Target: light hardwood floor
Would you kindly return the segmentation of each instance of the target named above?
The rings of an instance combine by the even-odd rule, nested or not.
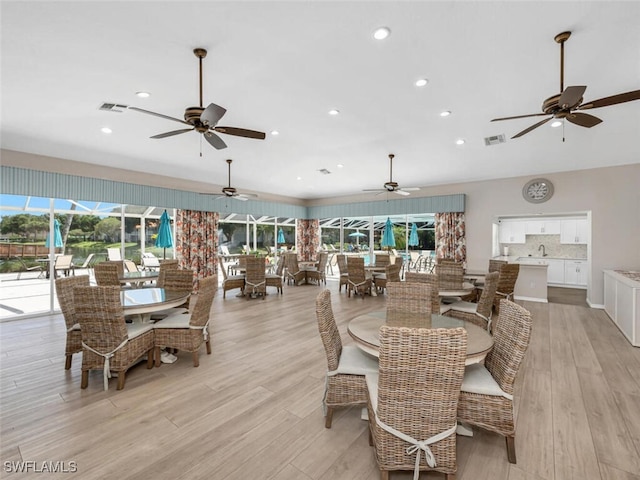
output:
[[[91,372],[88,389],[80,390],[80,355],[75,355],[71,371],[64,371],[64,325],[61,315],[0,324],[1,478],[156,479],[197,479],[350,480],[379,478],[360,408],[342,409],[335,413],[332,428],[325,430],[321,407],[326,362],[314,315],[314,301],[320,286],[285,286],[284,296],[271,293],[265,301],[217,295],[212,308],[212,356],[201,351],[200,367],[193,368],[190,354],[179,354],[178,362],[148,371],[142,364],[129,371],[125,389],[117,392],[115,378],[104,393],[99,372]],[[629,345],[603,311],[570,305],[523,303],[533,314],[534,325],[531,344],[517,382],[516,396],[518,464],[508,464],[504,438],[477,430],[473,438],[458,437],[458,480],[562,480],[567,479],[640,480],[640,350]],[[384,297],[348,298],[332,280],[327,281],[344,344],[352,343],[346,332],[347,321],[359,312],[384,308]],[[6,461],[74,461],[78,472],[54,475],[6,473]],[[411,473],[396,473],[391,479],[411,479]],[[422,474],[420,479],[443,478],[439,473]]]

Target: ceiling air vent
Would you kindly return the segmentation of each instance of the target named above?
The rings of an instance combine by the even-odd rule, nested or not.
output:
[[[487,137],[484,138],[485,144],[486,146],[490,146],[502,143],[505,143],[505,138],[504,134],[501,134],[493,136]]]
[[[118,112],[122,112],[123,110],[128,108],[128,106],[126,105],[111,103],[102,103],[104,104],[100,105],[99,110],[106,111]]]
[[[328,175],[332,173],[328,170],[329,169],[324,168],[318,170],[319,172],[325,175]]]

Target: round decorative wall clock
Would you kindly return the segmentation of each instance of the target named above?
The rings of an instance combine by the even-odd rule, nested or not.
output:
[[[538,178],[531,180],[524,185],[522,192],[524,199],[532,203],[542,203],[550,199],[554,192],[553,184],[548,179],[542,178]]]

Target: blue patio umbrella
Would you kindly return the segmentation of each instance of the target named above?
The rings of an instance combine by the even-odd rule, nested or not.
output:
[[[418,246],[419,244],[419,240],[418,236],[417,225],[414,223],[412,223],[408,244],[410,246]]]
[[[278,232],[277,241],[278,244],[282,244],[286,242],[283,230],[280,228]]]
[[[381,247],[395,247],[396,243],[395,242],[395,238],[393,230],[393,225],[389,218],[387,218],[384,229],[383,235],[381,241]]]
[[[170,220],[166,210],[165,210],[160,218],[160,223],[158,229],[158,233],[156,239],[155,246],[160,247],[164,249],[162,257],[166,259],[166,248],[169,248],[173,246],[172,235],[171,231]]]
[[[60,229],[60,224],[58,220],[54,218],[54,248],[61,248],[64,246],[62,237]],[[47,234],[45,245],[46,247],[50,247],[50,234]]]

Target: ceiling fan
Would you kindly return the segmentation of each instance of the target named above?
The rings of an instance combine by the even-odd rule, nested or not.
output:
[[[214,132],[249,138],[258,139],[265,139],[265,133],[256,131],[233,127],[222,126],[218,126],[218,121],[226,114],[226,109],[211,102],[206,108],[203,108],[202,67],[202,60],[207,56],[207,51],[202,48],[196,48],[193,52],[199,60],[199,84],[200,102],[198,107],[186,107],[183,120],[132,106],[126,108],[139,112],[178,122],[191,127],[167,132],[152,136],[149,138],[157,139],[164,138],[184,133],[189,132],[194,130],[202,134],[209,144],[218,149],[222,149],[227,147],[224,141]]]
[[[421,189],[417,187],[405,187],[403,188],[399,187],[398,183],[393,181],[392,175],[393,163],[394,154],[389,154],[390,166],[390,172],[389,181],[383,184],[384,189],[366,189],[362,191],[375,192],[379,192],[378,195],[386,193],[395,193],[401,195],[406,196],[410,195],[409,191],[417,191]]]
[[[232,160],[228,158],[226,161],[228,165],[228,186],[222,189],[222,194],[215,199],[222,198],[233,198],[242,201],[246,201],[250,198],[257,198],[259,195],[248,193],[241,193],[237,192],[236,188],[232,187],[230,178],[231,174],[231,166]],[[204,195],[212,195],[214,194],[208,193],[201,193]]]
[[[555,36],[554,40],[560,44],[560,93],[547,98],[542,105],[542,113],[531,114],[500,118],[493,119],[490,121],[498,121],[539,116],[548,116],[548,117],[511,137],[513,139],[520,137],[541,126],[554,118],[559,119],[564,119],[576,125],[589,128],[601,123],[601,119],[580,111],[596,108],[604,107],[640,99],[640,89],[607,97],[583,103],[583,95],[587,86],[569,86],[564,90],[564,44],[569,38],[572,32],[566,31]]]

